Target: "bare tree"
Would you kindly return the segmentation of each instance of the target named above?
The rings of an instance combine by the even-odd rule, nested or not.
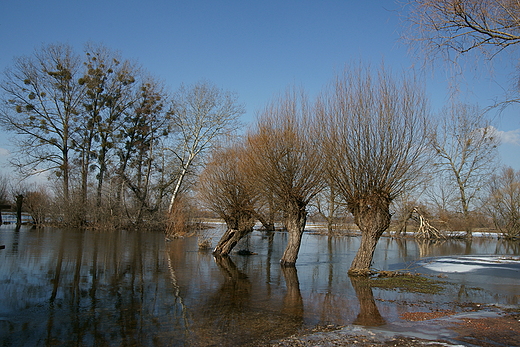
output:
[[[164,109],[166,96],[162,84],[149,77],[140,83],[132,98],[134,102],[124,111],[124,120],[119,127],[118,136],[122,140],[117,151],[119,159],[117,173],[122,182],[118,200],[123,203],[124,188],[128,188],[132,203],[128,210],[134,224],[138,225],[143,221],[145,213],[152,213],[161,209],[164,188],[163,175],[164,167],[160,164],[163,155],[162,146],[163,140],[167,137],[169,129],[169,116]],[[157,188],[158,195],[154,197],[153,191]]]
[[[44,226],[47,221],[46,218],[48,217],[51,198],[45,187],[41,185],[33,185],[33,187],[28,187],[28,190],[23,194],[24,198],[24,206],[25,208],[31,216],[36,227]]]
[[[318,116],[323,130],[321,140],[324,155],[327,159],[327,166],[338,190],[342,196],[362,233],[362,238],[360,246],[348,273],[364,275],[369,273],[375,248],[382,233],[388,228],[391,217],[389,209],[392,200],[405,191],[412,188],[422,177],[422,171],[427,158],[427,102],[422,90],[412,78],[396,78],[382,68],[376,74],[368,68],[348,69],[336,78],[329,91],[318,100]]]
[[[0,205],[5,205],[9,204],[11,199],[10,200],[9,184],[10,178],[7,174],[0,173]]]
[[[136,94],[135,90],[137,77],[140,73],[139,68],[127,61],[123,61],[119,54],[101,45],[86,44],[86,58],[83,75],[77,82],[85,87],[84,98],[82,103],[84,115],[78,125],[79,142],[77,150],[81,173],[81,182],[82,198],[85,202],[87,198],[87,188],[89,173],[97,169],[97,191],[96,204],[100,207],[102,191],[108,168],[109,152],[114,149],[121,138],[116,138],[123,122],[123,118],[135,101]]]
[[[170,112],[172,129],[173,143],[169,148],[180,170],[174,177],[174,187],[168,210],[171,215],[174,206],[175,200],[181,190],[183,182],[192,169],[199,156],[209,149],[222,136],[231,132],[237,128],[237,118],[245,112],[243,106],[238,104],[236,95],[223,90],[208,82],[203,81],[190,86],[182,85],[174,95]]]
[[[489,187],[489,196],[486,201],[485,207],[492,218],[496,228],[500,231],[505,238],[512,239],[520,237],[520,171],[516,171],[509,167],[503,169],[499,175],[493,175]]]
[[[456,104],[449,108],[445,108],[442,114],[441,119],[436,131],[431,134],[431,142],[435,155],[435,164],[438,174],[442,175],[444,185],[451,183],[452,187],[458,191],[458,202],[465,221],[467,235],[471,237],[470,208],[477,195],[486,184],[496,165],[497,149],[500,142],[495,130],[484,117],[483,112],[477,107],[464,104]]]
[[[244,172],[241,168],[241,159],[243,156],[243,149],[236,145],[228,148],[220,149],[212,153],[211,159],[206,166],[199,179],[199,195],[205,206],[218,215],[225,221],[227,228],[214,250],[213,254],[218,255],[227,255],[233,248],[237,244],[239,240],[252,231],[256,220],[255,217],[254,206],[256,198],[254,191],[248,185],[245,179]]]
[[[79,114],[83,95],[83,87],[77,83],[81,67],[80,58],[75,54],[70,46],[64,45],[47,45],[36,51],[33,56],[16,58],[14,67],[6,71],[1,87],[3,91],[3,103],[0,115],[0,122],[5,129],[18,135],[16,139],[18,151],[16,166],[26,175],[30,175],[49,170],[53,170],[62,178],[62,193],[66,203],[69,198],[69,185],[72,155],[72,151],[75,145],[74,133],[75,123]]]
[[[307,217],[307,206],[312,198],[322,189],[323,183],[321,178],[322,166],[322,157],[318,147],[318,138],[312,133],[315,129],[312,120],[312,111],[304,93],[300,91],[293,90],[271,103],[261,112],[255,129],[248,134],[245,164],[247,171],[247,177],[252,181],[252,185],[264,187],[263,191],[270,192],[276,201],[276,205],[283,213],[284,224],[289,234],[289,240],[280,262],[284,266],[295,266]]]
[[[405,16],[410,26],[405,39],[418,49],[419,55],[427,60],[441,56],[447,59],[450,63],[457,63],[460,57],[470,55],[476,63],[482,57],[486,57],[490,61],[499,53],[505,50],[512,51],[519,47],[520,39],[520,2],[516,0],[408,0],[404,9]],[[520,102],[517,97],[506,96],[505,105],[510,102]],[[518,85],[514,85],[514,93],[517,94]]]
[[[422,44],[427,50],[427,54],[443,51],[453,51],[460,54],[476,49],[480,49],[493,55],[509,47],[520,43],[520,2],[513,0],[412,0],[407,4],[411,5],[408,18],[412,25],[412,38]]]
[[[343,215],[344,217],[345,204],[341,201],[341,197],[336,188],[333,180],[329,173],[324,173],[323,179],[326,183],[325,186],[321,192],[315,196],[312,203],[321,217],[325,219],[327,226],[328,233],[332,234],[337,226],[338,222]]]

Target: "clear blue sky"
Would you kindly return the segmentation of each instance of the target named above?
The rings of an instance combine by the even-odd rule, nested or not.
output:
[[[13,64],[13,57],[30,54],[44,43],[69,43],[81,52],[86,41],[101,43],[112,49],[120,51],[124,58],[136,60],[153,75],[161,79],[173,90],[183,83],[192,83],[206,78],[221,87],[238,93],[240,101],[246,106],[247,112],[243,119],[246,124],[252,122],[256,113],[276,94],[282,91],[289,85],[301,85],[313,96],[329,82],[336,71],[342,70],[349,62],[367,61],[376,66],[383,62],[396,71],[421,65],[412,59],[405,44],[399,39],[404,28],[399,13],[401,6],[394,0],[317,0],[313,1],[301,0],[233,0],[148,1],[122,0],[59,1],[53,0],[1,0],[0,5],[0,71]],[[506,56],[492,77],[485,68],[468,74],[462,97],[469,102],[477,102],[482,107],[487,107],[509,87],[513,58]],[[502,162],[520,170],[520,121],[519,108],[509,108],[502,115],[497,126],[512,142],[501,146]],[[446,79],[447,73],[440,67],[426,74],[426,82],[433,109],[438,109],[445,103],[449,92]],[[7,154],[10,148],[4,133],[0,133],[0,170],[4,172]]]

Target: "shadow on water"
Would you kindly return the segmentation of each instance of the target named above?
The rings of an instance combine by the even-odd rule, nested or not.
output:
[[[425,294],[373,288],[367,279],[347,277],[347,270],[359,244],[358,237],[330,237],[305,233],[296,268],[283,268],[278,264],[287,238],[285,233],[253,233],[244,243],[258,255],[215,258],[209,253],[197,251],[197,238],[177,239],[165,244],[162,234],[123,232],[110,233],[84,232],[73,230],[32,230],[23,228],[18,232],[3,225],[0,229],[0,245],[7,246],[0,251],[0,341],[4,346],[92,345],[135,346],[223,346],[252,345],[282,338],[317,325],[361,325],[369,327],[389,327],[399,323],[401,313],[416,310],[455,309],[461,301],[518,305],[518,277],[509,290],[501,291],[476,290],[471,278],[460,275],[440,294]],[[457,255],[486,254],[519,255],[518,244],[510,244],[494,239],[474,239],[470,241],[447,241],[440,244],[418,243],[411,239],[382,238],[375,253],[374,266],[379,269],[428,269],[419,265],[418,260]],[[487,274],[478,281],[489,280]]]

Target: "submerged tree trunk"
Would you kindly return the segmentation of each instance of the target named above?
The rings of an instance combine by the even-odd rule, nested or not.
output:
[[[249,233],[252,232],[255,222],[254,218],[249,215],[236,218],[231,218],[226,220],[227,230],[221,238],[213,251],[213,255],[218,256],[224,256],[228,255],[240,240]]]
[[[24,197],[24,196],[20,194],[16,196],[16,226],[19,227],[21,226],[22,222],[22,208]]]
[[[352,212],[356,223],[360,229],[362,234],[361,244],[348,272],[351,275],[369,275],[374,253],[378,240],[389,225],[391,216],[389,210],[391,199],[389,198],[375,195],[358,201],[350,206]]]
[[[285,226],[289,235],[289,239],[285,251],[279,263],[283,266],[295,266],[298,254],[300,248],[302,235],[306,224],[306,219],[307,213],[304,205],[299,204],[286,212]]]
[[[245,236],[252,231],[252,228],[233,229],[228,227],[226,231],[219,241],[217,245],[213,251],[213,255],[218,256],[224,256],[228,255],[240,240]]]

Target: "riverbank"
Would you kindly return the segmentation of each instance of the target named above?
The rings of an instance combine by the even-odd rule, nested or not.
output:
[[[317,327],[300,335],[295,335],[276,341],[272,341],[265,345],[273,347],[278,346],[288,347],[349,346],[447,346],[520,346],[520,309],[514,308],[485,307],[480,310],[468,313],[442,312],[418,312],[408,315],[403,315],[403,320],[410,322],[410,331],[392,331],[376,328],[372,329],[354,325],[344,327],[330,326]]]
[[[393,322],[372,327],[360,325],[318,327],[312,330],[276,341],[269,342],[268,346],[399,346],[520,346],[520,292],[517,291],[520,284],[520,256],[484,256],[448,256],[422,259],[420,269],[430,271],[428,277],[419,276],[427,281],[428,287],[449,286],[453,281],[457,283],[461,276],[467,276],[477,281],[485,280],[478,284],[474,281],[471,287],[461,286],[458,296],[454,297],[448,302],[401,302],[402,308],[406,307]],[[515,290],[517,294],[511,297],[510,304],[496,304],[471,301],[467,301],[468,297],[462,300],[462,293],[470,289],[475,292],[492,292],[499,296],[501,290]],[[393,288],[385,286],[386,290],[414,292],[420,291],[421,287],[399,285],[399,282],[389,282],[394,284]],[[447,282],[431,280],[440,276]],[[500,289],[493,287],[490,281],[500,285]],[[377,300],[382,304],[385,300],[381,298]],[[373,288],[381,285],[372,283]]]

